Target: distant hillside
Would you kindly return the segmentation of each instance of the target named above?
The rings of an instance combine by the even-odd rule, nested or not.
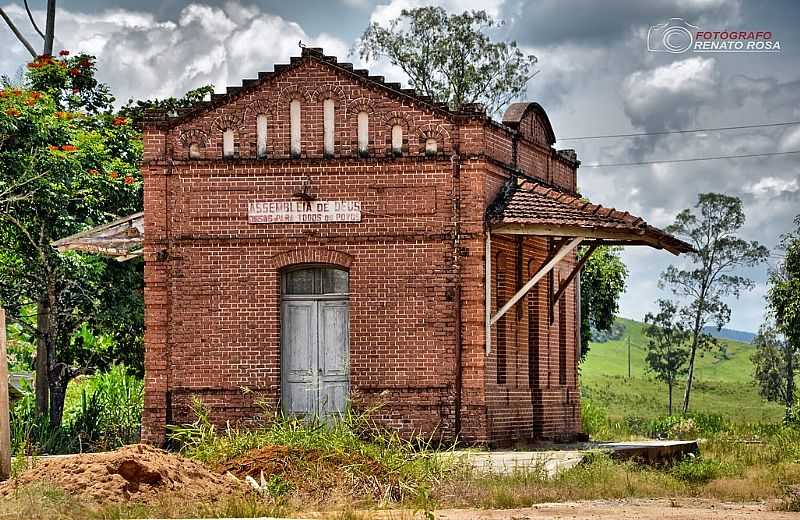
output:
[[[583,396],[607,409],[610,416],[617,418],[634,416],[653,417],[666,413],[667,394],[665,385],[655,380],[647,370],[645,362],[647,339],[642,332],[643,323],[618,317],[613,331],[604,343],[592,343],[586,359],[580,366],[580,377],[583,389]],[[727,338],[720,338],[726,347],[726,356],[721,359],[709,352],[698,352],[695,385],[690,409],[699,412],[722,414],[738,421],[778,421],[782,416],[783,410],[779,405],[762,401],[752,380],[753,367],[750,359],[755,347],[748,343]],[[679,404],[683,396],[683,383],[674,392],[675,404]],[[628,380],[628,337],[631,345],[631,378]]]
[[[708,334],[714,337],[722,339],[727,339],[750,344],[755,336],[754,333],[732,329],[724,328],[717,330],[716,327],[706,326],[703,330]]]

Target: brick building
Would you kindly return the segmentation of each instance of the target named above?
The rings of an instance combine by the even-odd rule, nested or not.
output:
[[[177,116],[154,113],[146,123],[144,152],[145,212],[140,215],[102,227],[107,247],[84,243],[84,249],[123,249],[122,256],[138,255],[128,244],[144,238],[146,323],[144,440],[158,443],[164,439],[165,424],[191,421],[189,401],[197,395],[211,408],[213,421],[251,421],[267,406],[298,414],[336,415],[351,401],[357,406],[380,404],[373,417],[405,433],[422,432],[474,442],[501,443],[521,438],[573,438],[581,431],[578,380],[579,304],[577,245],[593,248],[602,243],[648,245],[678,254],[689,246],[628,214],[590,204],[576,195],[578,159],[572,150],[554,150],[555,135],[543,109],[536,103],[513,103],[498,124],[476,106],[457,112],[312,49],[304,49],[301,56]],[[61,247],[81,248],[80,238],[66,241]]]

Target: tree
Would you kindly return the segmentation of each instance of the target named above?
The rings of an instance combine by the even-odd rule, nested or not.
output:
[[[42,39],[42,56],[51,56],[53,51],[55,28],[56,0],[47,0],[45,31],[44,34],[38,26],[35,21],[27,0],[23,0],[27,14],[33,28]],[[1,7],[0,14],[15,36],[31,55],[35,59],[40,55],[29,41],[25,37]]]
[[[675,222],[666,230],[690,243],[695,250],[686,254],[693,265],[684,269],[671,265],[661,276],[659,287],[669,287],[673,293],[686,302],[680,312],[688,323],[691,333],[691,344],[686,386],[683,403],[683,413],[688,413],[697,351],[711,340],[703,332],[703,327],[711,323],[720,329],[730,320],[730,309],[723,299],[729,296],[739,297],[742,291],[754,288],[753,280],[733,273],[739,268],[755,266],[766,260],[769,251],[756,241],[748,242],[736,236],[746,219],[740,199],[722,194],[705,193],[698,195],[697,215],[687,208],[677,215]]]
[[[657,314],[647,313],[644,319],[645,325],[642,332],[648,337],[646,360],[649,371],[655,374],[656,379],[666,383],[668,387],[668,414],[673,415],[673,388],[679,377],[687,372],[686,362],[689,356],[689,350],[687,344],[689,333],[680,321],[678,309],[675,303],[667,300],[658,299],[659,310]]]
[[[528,81],[535,73],[536,57],[522,52],[515,42],[493,42],[485,32],[500,24],[484,11],[474,11],[451,15],[439,6],[403,10],[400,17],[391,21],[387,28],[373,22],[364,32],[354,48],[367,61],[384,58],[402,69],[408,77],[412,87],[421,93],[456,110],[467,104],[481,103],[493,114],[525,90]]]
[[[621,247],[598,247],[583,267],[580,274],[581,332],[581,362],[589,351],[589,342],[593,340],[593,330],[602,331],[610,331],[613,325],[615,316],[618,311],[619,298],[625,289],[628,272],[626,267],[620,258]]]
[[[796,359],[800,349],[800,214],[795,218],[794,223],[797,228],[794,232],[782,236],[779,249],[784,252],[785,256],[778,267],[769,273],[767,300],[770,312],[774,318],[779,332],[785,337],[782,370],[785,380],[784,401],[787,407],[787,414],[791,411],[794,401],[794,373],[796,369]]]
[[[772,324],[766,323],[759,328],[759,332],[753,340],[755,350],[751,357],[754,369],[753,376],[761,396],[768,401],[779,402],[787,406],[787,413],[791,410],[794,387],[794,372],[795,368],[792,359],[794,353],[789,344]]]
[[[111,363],[126,352],[141,352],[141,313],[130,316],[131,309],[141,309],[142,262],[122,264],[93,255],[57,252],[51,245],[52,241],[142,209],[142,181],[138,166],[142,150],[141,136],[126,118],[113,114],[111,93],[94,79],[94,58],[84,54],[72,57],[64,50],[59,57],[41,56],[28,65],[24,88],[14,88],[6,83],[0,94],[0,193],[8,191],[0,209],[0,302],[7,308],[11,320],[36,339],[36,384],[37,406],[41,413],[50,413],[51,424],[60,424],[67,384],[77,373]],[[73,338],[85,323],[101,328],[105,326],[118,341],[102,352]],[[114,330],[108,325],[127,321],[128,331]],[[27,312],[34,305],[35,322]]]

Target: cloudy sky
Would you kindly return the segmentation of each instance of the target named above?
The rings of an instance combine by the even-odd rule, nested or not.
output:
[[[779,234],[790,230],[792,217],[800,212],[800,154],[732,160],[592,168],[593,164],[631,162],[800,150],[800,125],[731,131],[572,141],[566,137],[732,126],[800,120],[800,2],[789,0],[608,0],[442,0],[433,2],[453,11],[481,8],[506,22],[497,36],[514,40],[539,58],[540,73],[529,83],[527,97],[545,106],[560,142],[556,146],[576,148],[583,165],[578,174],[581,191],[594,201],[632,211],[658,226],[667,226],[679,210],[693,205],[699,192],[715,191],[742,197],[748,217],[743,236],[774,248]],[[297,42],[324,47],[326,52],[344,59],[356,38],[370,21],[386,22],[405,8],[423,4],[415,0],[237,1],[61,0],[57,17],[57,47],[97,55],[101,79],[110,84],[119,99],[180,95],[188,89],[210,83],[221,90],[298,53]],[[682,53],[648,52],[648,28],[679,17],[705,30],[768,31],[781,43],[780,53]],[[670,254],[643,248],[630,248],[623,254],[631,274],[620,314],[638,319],[654,307],[655,298],[667,295],[657,288],[658,275],[674,258]],[[756,289],[734,302],[730,327],[754,331],[763,319],[766,267],[747,272],[758,282]],[[6,26],[0,24],[0,74],[17,75],[28,57]],[[36,39],[20,2],[0,2],[33,43]],[[396,82],[405,79],[395,70],[379,62],[368,67]],[[42,0],[30,0],[35,16],[43,26]]]

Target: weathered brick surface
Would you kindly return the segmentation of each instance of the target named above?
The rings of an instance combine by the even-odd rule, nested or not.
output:
[[[214,106],[176,125],[150,125],[145,132],[145,206],[146,390],[142,437],[149,442],[163,442],[165,424],[191,421],[190,402],[196,395],[208,405],[216,422],[249,422],[280,405],[280,282],[282,269],[301,264],[334,264],[350,272],[350,343],[352,400],[359,406],[380,404],[374,417],[406,434],[425,432],[452,438],[457,435],[457,372],[461,370],[460,435],[469,442],[503,442],[519,438],[568,436],[579,431],[579,401],[575,360],[576,300],[573,287],[566,292],[564,309],[556,305],[551,321],[546,280],[509,312],[490,355],[485,354],[484,307],[485,209],[516,170],[573,191],[576,168],[541,143],[541,121],[524,121],[518,132],[477,117],[457,116],[394,93],[307,56],[301,63],[218,106]],[[362,222],[314,224],[248,224],[247,204],[252,201],[293,200],[306,182],[319,200],[361,200]],[[500,295],[493,290],[492,310],[498,309],[531,275],[548,254],[546,238],[517,239],[494,236],[492,285],[500,271]],[[333,98],[336,112],[334,157],[323,157],[322,102]],[[289,102],[301,100],[301,157],[290,157]],[[369,157],[357,157],[357,113],[369,113]],[[268,115],[268,157],[256,159],[256,117]],[[234,129],[236,157],[222,159],[222,131]],[[404,130],[402,157],[391,154],[391,127],[400,124]],[[437,139],[438,154],[424,156],[425,139]],[[565,260],[555,275],[565,277],[575,259]],[[200,145],[202,159],[189,159],[190,145]],[[566,319],[566,343],[559,343],[559,323]],[[498,384],[498,351],[506,374]],[[528,376],[535,361],[536,377]],[[528,341],[532,330],[538,341]],[[538,326],[530,325],[533,312]]]

